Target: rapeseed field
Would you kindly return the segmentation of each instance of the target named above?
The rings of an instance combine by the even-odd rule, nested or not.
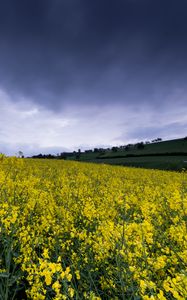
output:
[[[187,298],[187,176],[185,172],[180,173],[119,167],[64,161],[18,159],[14,157],[8,158],[1,155],[0,160],[0,299],[4,300],[21,299],[46,300],[77,299],[131,299],[158,300],[172,299],[183,300]]]

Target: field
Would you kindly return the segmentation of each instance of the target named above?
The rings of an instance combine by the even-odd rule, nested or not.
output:
[[[39,160],[7,158],[2,155],[0,159],[0,300],[29,299],[37,300],[84,299],[96,300],[103,299],[110,299],[159,300],[172,299],[183,300],[187,298],[187,174],[174,172],[155,170],[150,170],[59,160]]]
[[[142,167],[148,169],[172,170],[176,170],[176,171],[180,170],[185,169],[187,168],[187,155],[185,156],[174,156],[176,155],[160,156],[157,155],[153,156],[142,156],[130,157],[112,158],[92,160],[92,162],[101,163],[105,163],[113,165],[117,165],[133,167],[138,167],[138,168]]]
[[[116,151],[109,150],[104,152],[92,152],[90,153],[82,152],[79,156],[78,160],[80,161],[110,164],[128,166],[148,168],[154,169],[169,170],[174,170],[178,171],[184,169],[182,168],[187,168],[187,139],[178,139],[152,143],[148,144],[144,144],[143,148],[138,149],[137,145],[132,146],[127,150],[118,148],[118,150]],[[71,154],[73,155],[66,158],[72,160],[77,160],[76,155]]]
[[[119,152],[111,152],[105,154],[105,157],[113,156],[118,156],[119,153],[120,153],[123,155],[131,155],[129,154],[136,155],[146,155],[155,154],[159,154],[182,153],[186,153],[187,155],[187,139],[174,139],[176,140],[171,140],[159,142],[152,143],[145,145],[146,146],[142,149],[137,149],[137,147],[133,148],[131,148],[127,151],[122,150]]]

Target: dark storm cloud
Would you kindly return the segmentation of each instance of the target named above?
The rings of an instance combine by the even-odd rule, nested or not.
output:
[[[183,0],[142,0],[138,1],[132,0],[105,1],[99,0],[90,1],[86,0],[68,0],[64,1],[56,0],[13,0],[0,1],[0,86],[14,95],[14,98],[24,96],[40,104],[56,109],[64,104],[89,103],[105,104],[114,102],[125,103],[149,103],[156,104],[165,100],[172,89],[184,89],[187,72],[187,2]]]

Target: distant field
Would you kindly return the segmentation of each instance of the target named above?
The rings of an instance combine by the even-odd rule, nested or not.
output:
[[[152,169],[176,170],[180,170],[183,168],[187,168],[187,163],[183,162],[187,160],[187,155],[185,156],[154,156],[132,157],[120,158],[98,159],[93,161],[93,162],[97,162],[111,164],[128,166],[137,167],[142,167]]]
[[[123,150],[115,152],[110,151],[110,152],[104,154],[103,157],[114,157],[120,155],[125,155],[123,156],[130,155],[138,155],[153,154],[172,153],[186,153],[187,155],[187,140],[181,139],[175,139],[177,140],[172,140],[154,143],[149,144],[145,145],[143,149],[137,149],[137,147],[132,148],[127,151]]]
[[[170,170],[180,170],[187,167],[187,163],[184,161],[187,161],[187,139],[176,139],[172,140],[154,143],[144,145],[144,149],[140,149],[136,146],[128,148],[130,150],[119,149],[115,152],[111,150],[104,153],[93,152],[91,153],[81,153],[78,159],[75,155],[68,159],[75,160],[91,162],[119,165],[138,167],[157,169]]]

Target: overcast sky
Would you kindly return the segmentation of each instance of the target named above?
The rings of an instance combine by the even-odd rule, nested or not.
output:
[[[187,0],[47,0],[1,0],[0,5],[0,152],[8,154],[14,154],[21,149],[27,155],[38,153],[55,153],[64,151],[114,145],[121,145],[144,140],[149,140],[159,137],[166,139],[187,136]]]

